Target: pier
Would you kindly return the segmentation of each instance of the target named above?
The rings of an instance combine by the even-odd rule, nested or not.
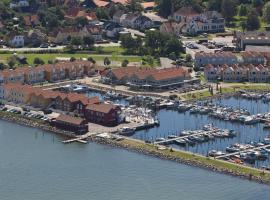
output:
[[[270,144],[266,144],[268,145],[265,145],[257,147],[247,148],[247,149],[232,153],[224,154],[226,155],[215,156],[216,159],[220,159],[232,156],[237,155],[241,153],[244,153],[250,151],[261,150],[261,149],[270,147]]]
[[[172,143],[177,140],[187,138],[191,136],[197,136],[201,135],[206,134],[216,133],[217,131],[218,130],[214,130],[212,131],[205,131],[197,133],[185,135],[186,136],[180,136],[175,138],[169,139],[167,139],[163,141],[154,142],[154,144],[168,144]]]
[[[78,143],[86,144],[88,143],[87,139],[91,136],[98,134],[96,133],[89,133],[91,132],[87,133],[83,135],[79,136],[75,138],[70,139],[62,141],[62,143],[67,144],[75,142],[80,142]]]

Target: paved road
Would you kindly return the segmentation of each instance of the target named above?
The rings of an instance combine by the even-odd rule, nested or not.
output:
[[[65,46],[58,46],[56,47],[40,48],[41,47],[33,48],[0,48],[0,51],[4,51],[17,52],[23,52],[30,51],[28,52],[37,51],[41,51],[56,50],[61,50],[65,48]]]

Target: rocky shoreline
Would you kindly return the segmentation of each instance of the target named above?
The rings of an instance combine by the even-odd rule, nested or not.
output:
[[[26,118],[19,116],[4,113],[0,113],[0,119],[6,121],[14,123],[21,125],[30,127],[34,128],[38,128],[42,130],[47,131],[52,133],[61,135],[62,136],[70,138],[70,137],[74,137],[76,136],[74,133],[58,129],[48,124],[32,120],[28,118]]]
[[[168,160],[179,163],[187,165],[194,167],[198,167],[204,169],[215,172],[220,173],[237,177],[251,181],[254,181],[258,183],[270,185],[270,179],[264,179],[260,176],[255,176],[250,174],[248,175],[240,172],[236,172],[229,169],[213,166],[215,165],[207,164],[203,163],[199,161],[186,159],[175,156],[168,153],[153,149],[150,150],[146,148],[138,147],[134,145],[131,145],[115,141],[109,139],[93,138],[94,137],[90,138],[91,141],[99,144],[108,145],[112,147],[121,148],[130,151],[154,157],[161,159]]]

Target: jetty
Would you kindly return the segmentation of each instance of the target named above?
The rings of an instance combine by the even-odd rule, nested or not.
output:
[[[75,142],[78,142],[83,144],[87,144],[88,142],[88,140],[87,139],[91,136],[95,135],[98,133],[93,133],[89,132],[83,135],[80,135],[80,136],[70,139],[62,141],[62,143],[67,144]]]

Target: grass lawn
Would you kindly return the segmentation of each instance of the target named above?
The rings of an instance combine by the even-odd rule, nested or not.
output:
[[[34,54],[30,53],[32,54],[16,54],[19,55],[23,55],[27,57],[27,60],[29,65],[33,65],[33,62],[36,57],[38,57],[42,59],[45,63],[48,63],[49,60],[54,60],[58,57],[63,58],[67,58],[74,57],[77,59],[82,58],[86,58],[91,57],[97,61],[103,61],[105,57],[109,57],[112,61],[116,61],[121,62],[126,59],[130,62],[140,62],[142,61],[142,57],[138,56],[129,56],[113,54],[111,55],[94,54],[80,53],[71,54],[63,53],[56,53],[48,54],[50,53],[38,54]],[[13,55],[11,54],[0,54],[0,62],[2,62],[7,63],[8,59]],[[157,63],[158,62],[154,63],[157,64]]]

